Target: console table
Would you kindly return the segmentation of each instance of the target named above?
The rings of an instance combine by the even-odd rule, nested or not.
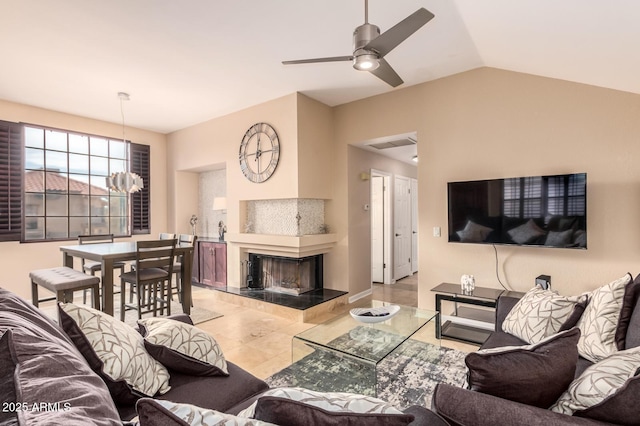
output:
[[[449,338],[479,344],[483,344],[495,327],[495,308],[497,304],[498,297],[503,294],[506,290],[481,287],[475,287],[472,293],[463,292],[460,284],[442,283],[431,290],[436,293],[435,298],[436,310],[441,314],[436,319],[436,338]],[[454,312],[450,315],[443,315],[442,308],[442,301],[449,301],[454,302]],[[473,306],[487,308],[492,309],[478,309]]]

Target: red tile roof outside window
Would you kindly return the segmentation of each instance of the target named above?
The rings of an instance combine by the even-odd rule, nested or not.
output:
[[[107,189],[88,184],[74,179],[70,179],[66,176],[58,173],[51,172],[47,172],[47,192],[66,192],[83,195],[107,196],[109,193]],[[44,171],[38,170],[36,171],[29,171],[25,173],[25,179],[24,184],[25,192],[45,192],[44,183]]]

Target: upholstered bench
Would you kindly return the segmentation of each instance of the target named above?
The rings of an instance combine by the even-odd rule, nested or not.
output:
[[[86,289],[92,289],[94,306],[99,310],[100,304],[99,287],[100,279],[99,277],[86,274],[68,267],[56,267],[58,268],[43,269],[32,271],[29,275],[31,280],[32,292],[32,302],[37,308],[41,302],[57,299],[60,302],[69,303],[73,301],[73,292]],[[43,287],[55,293],[57,297],[52,297],[41,299],[38,298],[38,285]]]

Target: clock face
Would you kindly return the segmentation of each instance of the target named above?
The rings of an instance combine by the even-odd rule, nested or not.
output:
[[[274,129],[269,124],[263,123],[257,123],[250,127],[245,134],[240,145],[239,154],[240,167],[246,178],[253,182],[258,183],[264,182],[272,176],[278,164],[279,158],[279,141],[278,136]]]

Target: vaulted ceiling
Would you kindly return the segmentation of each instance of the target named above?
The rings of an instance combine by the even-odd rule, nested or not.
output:
[[[369,21],[385,31],[422,6],[434,13],[436,17],[385,57],[406,83],[394,89],[367,72],[357,71],[347,62],[283,66],[283,60],[352,55],[352,31],[364,21],[364,0],[180,0],[1,0],[0,48],[4,54],[0,70],[0,99],[118,123],[121,119],[117,91],[129,92],[132,101],[125,105],[126,124],[166,133],[297,91],[332,106],[391,91],[483,66],[500,68],[636,93],[640,93],[640,0],[370,0]]]

